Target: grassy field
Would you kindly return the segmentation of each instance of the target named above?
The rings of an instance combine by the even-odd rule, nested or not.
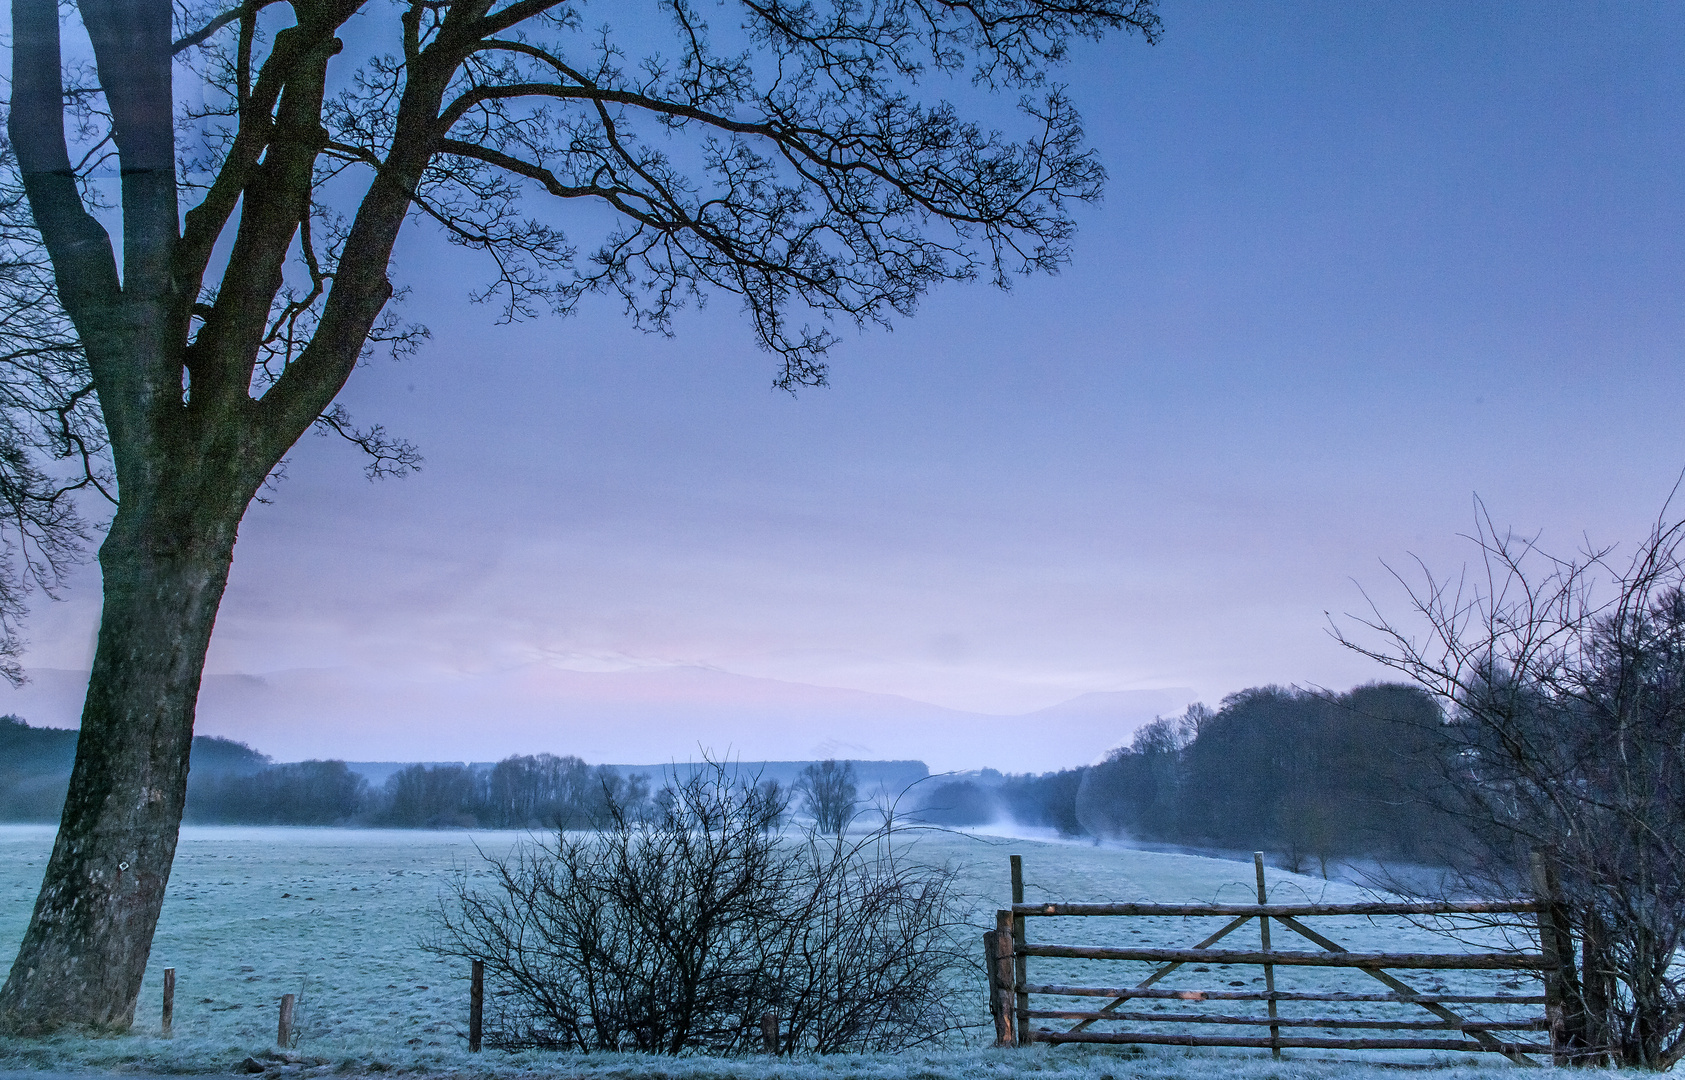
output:
[[[197,1072],[221,1071],[273,1044],[277,999],[285,992],[299,994],[297,1063],[269,1063],[287,1073],[399,1070],[491,1074],[552,1073],[613,1077],[873,1077],[936,1080],[951,1076],[1205,1076],[1214,1068],[1234,1078],[1369,1074],[1371,1066],[1317,1061],[1323,1051],[1290,1052],[1288,1064],[1269,1062],[1267,1052],[1038,1048],[1009,1052],[985,1049],[981,1030],[971,1045],[923,1054],[778,1062],[652,1061],[617,1055],[574,1057],[466,1053],[467,965],[431,956],[418,947],[431,930],[445,873],[521,841],[516,833],[200,827],[184,830],[133,1033],[127,1037],[0,1041],[0,1068],[106,1067]],[[1197,902],[1250,902],[1254,889],[1250,863],[1051,842],[935,834],[914,841],[921,858],[958,865],[980,930],[1009,898],[1009,853],[1023,853],[1029,900]],[[31,908],[53,831],[45,827],[0,825],[0,955],[8,965]],[[1194,944],[1217,925],[1206,919],[1035,919],[1031,939],[1072,943]],[[1316,928],[1355,950],[1450,951],[1456,943],[1400,920],[1323,919]],[[1126,986],[1146,974],[1143,966],[1033,959],[1030,980]],[[1271,899],[1340,901],[1364,897],[1356,887],[1270,870]],[[1315,969],[1279,970],[1278,989],[1381,989],[1362,975]],[[1412,981],[1419,987],[1519,992],[1513,978],[1427,972]],[[1162,985],[1209,989],[1254,981],[1254,970],[1188,967]],[[158,1038],[158,1010],[163,968],[177,968],[175,1037]],[[1514,1068],[1502,1059],[1445,1053],[1440,1061],[1466,1063],[1446,1075],[1486,1076]],[[975,1000],[978,1020],[983,1020],[983,986],[957,989]],[[1255,927],[1236,931],[1236,947],[1256,945]],[[1318,1015],[1335,1015],[1336,1006],[1300,1005]],[[1349,1005],[1346,1015],[1386,1006]],[[1275,948],[1311,947],[1278,939]],[[1254,1004],[1224,1004],[1230,1014]]]

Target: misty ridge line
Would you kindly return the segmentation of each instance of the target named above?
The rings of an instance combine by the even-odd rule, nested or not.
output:
[[[289,668],[261,676],[228,674],[205,677],[198,706],[197,730],[246,741],[282,761],[327,758],[365,762],[392,760],[391,746],[402,746],[422,762],[485,762],[546,748],[594,762],[679,762],[699,752],[692,732],[707,732],[710,745],[728,757],[761,760],[924,760],[934,772],[994,766],[1016,772],[1040,772],[1096,762],[1153,717],[1180,712],[1197,695],[1182,688],[1088,692],[1031,712],[972,713],[900,695],[751,676],[695,667],[632,672],[586,673],[530,665],[466,675],[425,669]],[[3,709],[48,726],[75,727],[88,677],[66,668],[39,668]],[[1026,744],[1015,733],[1032,724],[1043,736]]]

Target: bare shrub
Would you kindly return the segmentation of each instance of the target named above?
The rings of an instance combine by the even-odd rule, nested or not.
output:
[[[783,795],[771,786],[737,783],[717,764],[662,792],[652,811],[638,816],[612,802],[608,827],[526,842],[504,857],[486,855],[478,876],[463,867],[441,904],[441,933],[428,947],[438,953],[484,961],[489,993],[486,1039],[494,1047],[734,1054],[761,1047],[761,1015],[779,1016],[781,1053],[893,1050],[935,1041],[961,1027],[948,1002],[955,975],[969,964],[952,868],[922,864],[907,857],[893,817],[867,835],[849,839],[789,825]]]

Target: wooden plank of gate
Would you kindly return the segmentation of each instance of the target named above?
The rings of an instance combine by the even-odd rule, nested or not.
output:
[[[1205,949],[1251,920],[1254,916],[1249,914],[1237,917],[1212,935],[1195,945],[1193,949]],[[1186,961],[1173,961],[1161,967],[1132,989],[1141,990],[1146,989],[1184,964]],[[1126,993],[1102,1008],[1099,1012],[1109,1012],[1119,1007],[1129,1000],[1132,994]],[[1083,1021],[1069,1030],[1075,1032],[1084,1030],[1097,1021],[1092,1019]]]
[[[1538,1062],[1521,1053],[1506,1049],[1503,1043],[1486,1031],[1470,1026],[1464,1030],[1487,1050],[1502,1052],[1516,1064],[1537,1066]],[[1326,950],[1333,952],[1346,952],[1350,951],[1291,917],[1276,915],[1277,921]],[[1470,1021],[1440,1004],[1417,1000],[1416,1004],[1442,1019],[1466,1025],[1473,1025],[1475,1021]],[[1360,969],[1400,993],[1415,994],[1414,988],[1385,972],[1371,969]]]

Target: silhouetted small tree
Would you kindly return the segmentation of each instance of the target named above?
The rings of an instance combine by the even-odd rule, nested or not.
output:
[[[804,768],[794,784],[794,792],[800,798],[802,809],[813,818],[817,829],[824,834],[838,835],[845,831],[852,820],[859,800],[855,772],[852,762],[838,762],[833,758]]]

